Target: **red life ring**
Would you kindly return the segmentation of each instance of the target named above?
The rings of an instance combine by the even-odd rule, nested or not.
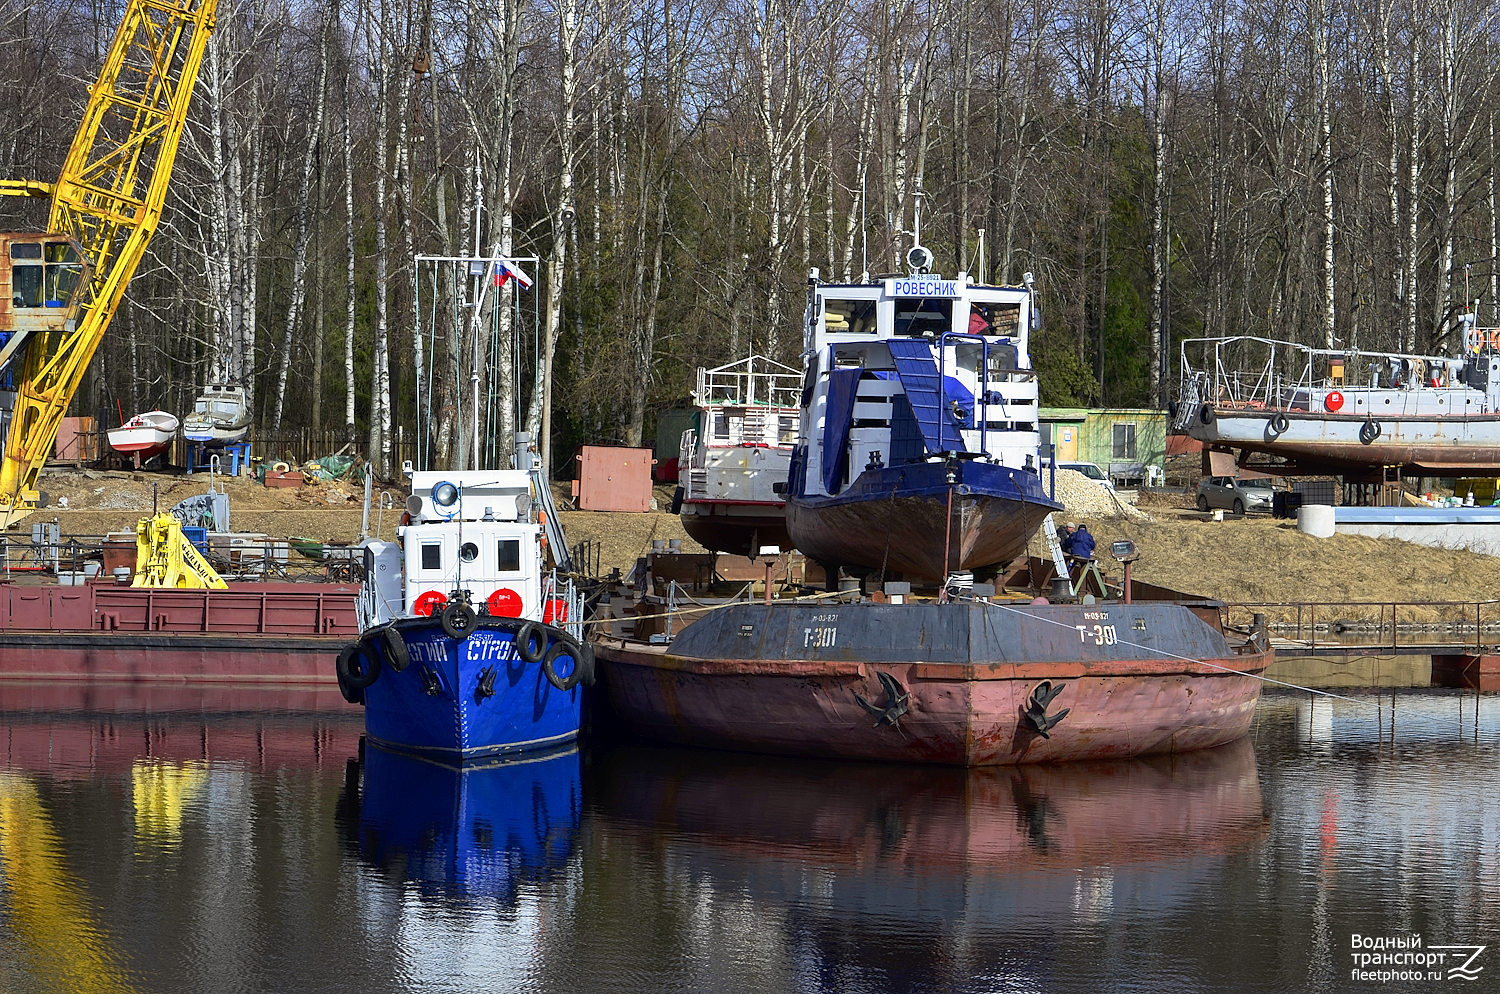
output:
[[[520,594],[510,588],[499,588],[489,595],[486,601],[489,612],[492,616],[518,618],[522,615],[523,603]]]
[[[430,590],[422,594],[417,598],[412,607],[413,613],[419,616],[430,617],[441,610],[448,600],[445,594],[435,590]]]
[[[1341,392],[1335,390],[1327,394],[1324,402],[1327,410],[1336,413],[1341,409],[1344,403],[1344,398]]]

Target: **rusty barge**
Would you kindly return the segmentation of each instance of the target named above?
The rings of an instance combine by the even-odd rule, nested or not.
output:
[[[970,595],[918,601],[903,593],[836,602],[803,599],[724,604],[672,634],[619,622],[596,643],[603,711],[632,733],[677,743],[769,753],[975,766],[1113,758],[1191,751],[1225,744],[1246,735],[1273,652],[1262,629],[1239,635],[1222,627],[1219,602],[1168,599],[1170,592],[1137,584],[1133,598],[1067,603]]]
[[[256,582],[236,584],[227,589],[152,589],[92,581],[78,586],[0,584],[0,685],[21,681],[124,681],[135,683],[224,685],[249,684],[334,688],[333,665],[341,647],[357,632],[356,603],[358,585],[341,583]]]

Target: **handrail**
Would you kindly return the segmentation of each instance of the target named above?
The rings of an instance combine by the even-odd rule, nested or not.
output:
[[[1330,619],[1321,623],[1323,630],[1334,628],[1340,635],[1357,634],[1368,630],[1368,616],[1357,619],[1342,617],[1360,609],[1377,609],[1373,632],[1376,641],[1359,642],[1344,638],[1323,642],[1349,648],[1387,648],[1398,651],[1402,645],[1401,635],[1458,627],[1466,634],[1472,629],[1473,639],[1419,642],[1408,638],[1407,646],[1444,644],[1481,651],[1496,640],[1483,640],[1486,627],[1493,633],[1500,628],[1500,598],[1478,601],[1394,601],[1390,600],[1307,602],[1225,602],[1223,610],[1227,621],[1231,610],[1265,613],[1269,609],[1290,609],[1295,611],[1295,640],[1307,643],[1309,650],[1318,648],[1319,616]],[[1399,621],[1399,611],[1403,608],[1443,612],[1446,608],[1462,618],[1433,621]],[[1273,621],[1269,625],[1273,629],[1284,627],[1284,623]],[[1486,608],[1491,608],[1489,622],[1485,620]]]

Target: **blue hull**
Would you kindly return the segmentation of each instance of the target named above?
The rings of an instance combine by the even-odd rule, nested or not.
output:
[[[454,768],[372,746],[365,751],[358,802],[357,839],[360,855],[404,883],[415,884],[421,894],[445,899],[498,901],[510,907],[521,884],[549,878],[566,867],[575,850],[581,822],[581,770],[576,747],[476,767]]]
[[[847,489],[833,496],[792,496],[786,504],[787,528],[798,550],[828,567],[843,567],[855,572],[880,572],[884,577],[939,581],[953,571],[995,572],[1025,552],[1027,543],[1049,513],[1063,509],[1061,504],[1048,498],[1036,473],[962,459],[952,464],[954,483],[948,483],[949,466],[941,462],[921,462],[864,471]]]
[[[400,673],[387,663],[379,667],[379,675],[364,691],[366,732],[371,740],[386,747],[451,763],[551,749],[576,741],[580,724],[582,687],[561,691],[548,680],[541,664],[523,661],[513,641],[520,619],[484,617],[462,641],[447,636],[437,618],[413,618],[396,621],[392,628],[405,644],[410,662]],[[541,626],[549,649],[563,633],[549,626]],[[577,662],[564,655],[556,669],[568,673]],[[366,646],[374,646],[379,640],[367,639]],[[492,693],[483,693],[487,679]]]

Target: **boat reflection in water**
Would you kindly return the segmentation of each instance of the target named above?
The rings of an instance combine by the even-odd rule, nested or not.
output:
[[[360,759],[350,759],[338,810],[341,833],[362,859],[385,872],[393,884],[414,884],[419,894],[448,904],[495,900],[511,906],[522,883],[548,880],[568,863],[577,847],[581,814],[580,759],[575,747],[534,758],[459,767],[435,763],[367,744]]]
[[[586,789],[600,839],[626,861],[670,864],[683,879],[638,877],[637,889],[703,883],[723,899],[749,899],[757,909],[757,948],[785,950],[803,989],[954,989],[964,978],[1028,976],[1044,990],[1066,973],[1070,983],[1108,958],[1087,950],[1103,936],[1145,925],[1145,915],[1191,914],[1198,894],[1211,893],[1234,855],[1259,845],[1269,829],[1252,743],[1243,739],[1215,750],[1121,761],[960,769],[795,760],[705,752],[620,748],[591,759]],[[872,967],[881,971],[879,984],[851,977]],[[636,890],[636,901],[652,907],[662,898]],[[589,929],[618,927],[594,921]]]

